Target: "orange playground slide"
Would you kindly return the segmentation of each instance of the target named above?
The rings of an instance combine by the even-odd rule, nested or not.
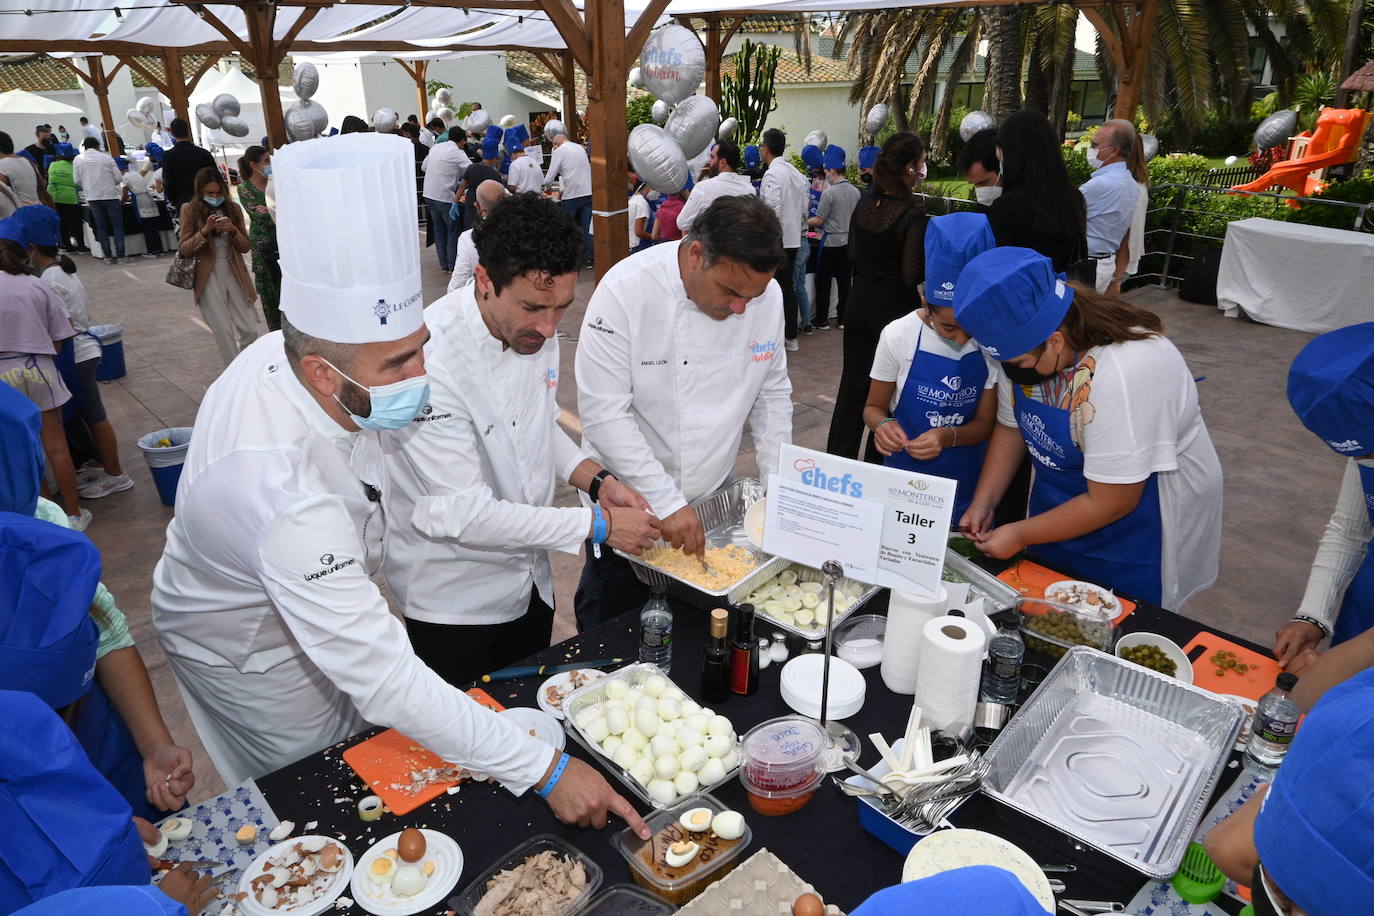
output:
[[[1311,172],[1351,162],[1357,157],[1360,143],[1370,118],[1370,113],[1360,109],[1340,109],[1326,108],[1320,112],[1315,130],[1302,157],[1283,161],[1277,164],[1262,176],[1250,183],[1234,186],[1232,190],[1254,192],[1263,192],[1276,185],[1284,187],[1304,196],[1315,194],[1322,189],[1324,183],[1309,176]]]

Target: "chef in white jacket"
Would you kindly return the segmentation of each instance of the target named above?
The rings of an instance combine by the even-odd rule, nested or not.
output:
[[[574,297],[583,248],[580,229],[556,202],[529,193],[510,196],[488,211],[473,232],[478,254],[473,281],[427,307],[425,317],[432,336],[425,349],[431,396],[414,423],[383,441],[389,487],[385,504],[390,521],[386,576],[402,608],[415,652],[448,682],[461,685],[549,646],[554,616],[554,591],[548,550],[577,554],[585,540],[638,554],[658,537],[658,526],[643,497],[587,457],[558,425],[559,347],[555,332]],[[553,507],[555,485],[561,480],[594,497],[590,506]]]
[[[407,426],[427,401],[421,292],[412,147],[398,137],[360,134],[287,146],[274,158],[282,277],[283,330],[260,339],[240,354],[209,390],[200,408],[152,593],[153,623],[201,739],[224,780],[232,786],[349,737],[371,724],[393,726],[449,761],[490,774],[515,794],[534,788],[564,822],[603,826],[609,809],[644,830],[632,808],[593,770],[544,744],[450,686],[420,661],[371,577],[382,567],[385,479],[378,432]]]
[[[662,539],[689,553],[704,551],[703,526],[689,503],[718,489],[732,478],[745,425],[750,426],[761,477],[775,470],[781,444],[791,442],[791,389],[783,344],[782,295],[772,276],[783,257],[780,226],[771,210],[756,197],[730,196],[715,200],[681,241],[657,245],[615,265],[602,279],[591,297],[579,338],[575,367],[584,451],[643,495],[662,524]],[[576,599],[577,620],[581,630],[644,603],[645,593],[625,561],[604,550],[599,558],[589,551]]]

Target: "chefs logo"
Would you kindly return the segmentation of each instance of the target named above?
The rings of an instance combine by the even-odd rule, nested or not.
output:
[[[829,475],[810,458],[794,460],[794,469],[799,472],[801,484],[858,499],[863,498],[863,486],[861,482],[854,480],[852,474],[846,473],[842,476]]]
[[[1350,454],[1358,452],[1362,449],[1361,443],[1357,440],[1351,439],[1340,441],[1326,440],[1328,445],[1333,449],[1344,454]]]
[[[378,299],[373,308],[374,315],[378,318],[380,325],[385,326],[390,315],[404,310],[419,301],[422,293],[418,291],[401,302],[391,303],[384,299]]]
[[[558,384],[557,378],[558,374],[556,369],[550,368],[545,371],[543,378],[547,389],[555,389]]]
[[[1062,459],[1064,455],[1064,448],[1046,432],[1044,421],[1040,416],[1027,411],[1018,414],[1019,423],[1028,446],[1047,467],[1058,468],[1058,464],[1044,457],[1041,453],[1050,452]],[[1040,452],[1034,452],[1038,448]]]
[[[929,422],[932,428],[951,427],[955,427],[963,425],[965,418],[965,414],[942,414],[938,411],[933,410],[925,412],[925,416]]]
[[[752,361],[757,362],[763,362],[770,361],[777,350],[777,343],[773,340],[769,340],[761,343],[756,340],[752,340],[748,345]]]
[[[319,579],[352,565],[356,563],[356,559],[350,558],[336,562],[333,553],[326,553],[318,559],[323,568],[311,573],[305,574],[304,578],[307,582]]]

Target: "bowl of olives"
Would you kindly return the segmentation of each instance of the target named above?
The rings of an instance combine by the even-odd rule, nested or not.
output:
[[[1017,600],[1017,610],[1021,613],[1022,632],[1028,648],[1054,659],[1060,658],[1074,645],[1083,645],[1109,653],[1115,641],[1116,630],[1110,613],[1101,608],[1092,608],[1041,599],[1023,597]]]
[[[1159,635],[1146,632],[1134,632],[1121,637],[1116,644],[1115,654],[1123,659],[1170,676],[1188,684],[1193,684],[1193,669],[1182,649],[1175,643]]]

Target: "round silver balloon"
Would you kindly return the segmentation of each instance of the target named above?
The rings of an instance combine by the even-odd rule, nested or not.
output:
[[[671,110],[671,105],[660,99],[654,102],[651,108],[651,116],[654,122],[661,125],[666,121],[670,114]]]
[[[630,86],[638,88],[643,88],[644,79],[641,68],[636,66],[632,68],[629,72],[627,81]]]
[[[864,127],[866,132],[871,135],[878,133],[885,127],[889,117],[889,107],[884,103],[877,103],[872,106],[866,115]]]
[[[678,103],[670,114],[664,127],[668,135],[676,141],[685,157],[691,159],[707,148],[720,124],[719,111],[714,101],[706,96],[692,95]]]
[[[226,133],[234,137],[243,137],[248,135],[250,129],[248,124],[235,115],[228,115],[221,118],[221,128]]]
[[[426,111],[425,118],[425,123],[426,125],[437,117],[436,111],[432,108]]]
[[[304,99],[302,102],[292,106],[285,112],[285,127],[289,137],[294,141],[304,141],[318,136],[319,132],[316,128],[309,110],[303,107]]]
[[[649,187],[661,193],[670,194],[678,192],[685,186],[688,174],[687,161],[680,146],[663,128],[652,124],[640,124],[630,132],[628,144],[629,156],[634,169]]]
[[[435,114],[447,127],[454,118],[454,111],[450,108],[445,106],[437,109]]]
[[[312,121],[317,135],[325,132],[328,128],[329,117],[325,108],[317,101],[311,99],[298,102],[298,106],[308,114]]]
[[[126,119],[129,124],[135,128],[145,132],[153,130],[154,123],[145,112],[137,108],[131,108],[126,113]]]
[[[828,145],[828,136],[824,131],[819,129],[811,131],[807,134],[804,140],[804,145],[813,145],[823,151]]]
[[[435,91],[434,98],[437,107],[451,106],[453,99],[451,87],[441,87]]]
[[[1158,153],[1159,149],[1159,142],[1157,137],[1151,134],[1141,134],[1140,141],[1142,145],[1142,153],[1145,161],[1148,162],[1154,158]]]
[[[309,100],[317,91],[319,84],[319,76],[318,71],[314,64],[307,62],[303,62],[294,67],[292,82],[293,90],[300,100]]]
[[[239,100],[231,94],[224,93],[215,97],[211,104],[214,110],[222,119],[226,116],[230,116],[237,117],[241,112],[241,108]]]
[[[139,99],[135,107],[147,116],[154,117],[159,109],[158,100],[156,96],[144,96]]]
[[[195,106],[194,112],[197,119],[206,127],[210,129],[218,129],[221,125],[221,121],[220,117],[211,104],[206,103],[202,103]]]
[[[966,141],[979,131],[994,127],[994,120],[986,111],[975,110],[969,112],[962,120],[959,127],[959,133],[962,139]]]
[[[544,131],[545,137],[548,141],[552,142],[555,137],[560,134],[567,135],[568,132],[566,127],[562,121],[556,119],[552,119],[546,123]]]
[[[729,140],[733,138],[738,129],[738,119],[732,117],[723,119],[717,132],[717,138],[721,140]]]
[[[517,116],[508,113],[501,118],[498,123],[504,131],[505,130],[515,127],[518,122]]]
[[[1295,111],[1286,109],[1276,112],[1263,120],[1256,129],[1254,139],[1256,149],[1264,150],[1277,146],[1285,145],[1289,136],[1295,132],[1298,122],[1298,117]]]
[[[653,30],[640,55],[640,69],[644,88],[658,98],[670,103],[677,103],[696,92],[705,74],[706,60],[704,47],[694,32],[680,25],[670,24]]]
[[[468,131],[478,133],[484,132],[488,126],[492,123],[490,114],[484,109],[479,109],[470,113],[465,122],[465,126]]]
[[[399,121],[399,117],[396,111],[389,108],[384,107],[378,109],[374,114],[372,120],[373,126],[376,131],[380,133],[391,133],[395,131]]]
[[[164,107],[161,112],[161,124],[166,125],[170,125],[170,122],[177,116],[173,109]]]

